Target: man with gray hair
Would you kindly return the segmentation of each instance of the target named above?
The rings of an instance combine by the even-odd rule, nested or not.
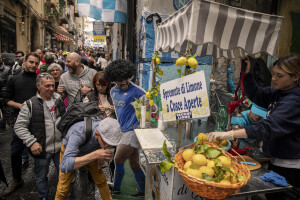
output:
[[[65,106],[63,101],[57,93],[54,93],[54,77],[47,73],[42,73],[37,76],[36,85],[38,92],[35,96],[24,102],[17,118],[14,128],[17,135],[29,149],[31,154],[35,159],[35,165],[36,185],[39,198],[43,200],[48,199],[49,195],[48,179],[47,177],[49,170],[50,161],[52,160],[58,172],[59,168],[59,162],[60,148],[62,144],[62,135],[56,127],[57,123],[60,121],[61,117],[65,112]]]
[[[60,158],[60,165],[59,180],[56,193],[55,200],[66,200],[70,190],[70,186],[72,179],[75,170],[86,166],[92,177],[96,185],[103,200],[108,200],[112,199],[105,175],[102,170],[102,164],[105,162],[110,162],[113,158],[113,146],[117,146],[120,142],[122,133],[118,121],[109,117],[102,120],[92,120],[92,125],[93,133],[88,139],[85,132],[85,122],[83,121],[75,123],[68,131],[61,147]],[[86,199],[86,196],[79,199]]]
[[[63,95],[63,97],[67,97],[68,105],[69,108],[74,102],[78,102],[83,100],[83,96],[84,96],[89,92],[92,90],[92,82],[93,78],[97,71],[86,66],[81,63],[81,57],[79,54],[75,53],[69,53],[66,59],[66,66],[68,67],[69,71],[65,73],[61,76],[59,85],[57,89],[57,92]]]

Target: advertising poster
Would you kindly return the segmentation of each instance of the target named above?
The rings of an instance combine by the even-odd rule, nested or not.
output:
[[[93,24],[93,29],[94,43],[105,43],[106,41],[105,31],[104,22],[100,21],[94,21]]]

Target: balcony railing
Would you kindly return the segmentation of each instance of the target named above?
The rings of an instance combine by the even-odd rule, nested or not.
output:
[[[45,20],[48,20],[52,22],[56,22],[58,23],[60,19],[61,15],[59,11],[58,13],[58,8],[56,4],[51,2],[52,1],[46,1],[44,5],[45,13]]]

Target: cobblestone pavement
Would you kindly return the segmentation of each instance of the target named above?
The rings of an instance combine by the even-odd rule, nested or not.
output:
[[[30,156],[29,167],[25,169],[23,169],[23,173],[24,185],[15,192],[9,196],[1,198],[8,200],[34,200],[38,199],[37,192],[35,186],[34,161]],[[12,178],[11,166],[10,159],[10,154],[11,132],[11,128],[8,127],[5,131],[1,130],[0,133],[0,157],[5,175],[9,184],[11,182]],[[71,193],[73,197],[67,198],[74,200],[80,199],[93,200],[97,200],[101,199],[98,190],[94,190],[94,192],[89,192],[93,190],[93,187],[87,190],[85,186],[83,190],[78,181],[75,181],[72,185]],[[51,162],[48,176],[49,180],[50,200],[54,199],[57,184],[58,180],[55,168]],[[7,186],[1,182],[0,185],[0,195],[2,196],[3,191]],[[107,166],[103,170],[107,177],[110,181],[109,171]],[[80,198],[82,190],[90,194],[83,194],[85,198]],[[76,173],[76,177],[79,177],[78,173]]]

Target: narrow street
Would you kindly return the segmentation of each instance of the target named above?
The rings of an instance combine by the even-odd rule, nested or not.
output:
[[[22,187],[18,188],[16,192],[6,197],[2,197],[3,190],[7,187],[2,181],[0,184],[0,195],[2,199],[9,200],[38,200],[38,195],[35,186],[34,160],[30,155],[30,161],[29,166],[23,170],[23,174],[24,184]],[[0,157],[5,175],[8,183],[10,183],[12,179],[11,164],[10,160],[11,128],[7,127],[6,131],[0,131]],[[70,194],[67,200],[101,200],[101,198],[97,188],[93,191],[92,187],[81,186],[79,182],[79,174],[77,171],[75,181],[73,181]],[[127,162],[125,166],[127,172],[124,179],[124,184],[122,185],[122,189],[123,193],[120,195],[113,195],[113,199],[117,199],[128,200],[135,199],[139,200],[143,198],[135,198],[130,196],[131,194],[136,193],[137,186],[135,181],[134,176],[129,167]],[[48,175],[49,181],[50,199],[54,200],[54,198],[58,181],[53,163],[50,164],[50,170]],[[108,168],[107,162],[103,167],[103,171],[106,176],[108,181],[111,181]]]
[[[28,200],[35,200],[37,196],[37,193],[35,189],[35,185],[34,164],[33,160],[30,156],[30,162],[28,168],[24,169],[23,172],[24,185],[11,195],[5,198],[5,199],[10,200]],[[7,125],[7,129],[5,131],[1,131],[0,136],[1,137],[0,144],[0,157],[5,175],[8,182],[9,183],[12,179],[11,164],[10,159],[11,130]],[[56,173],[52,164],[51,166],[49,176],[50,189],[50,193],[53,195],[56,189],[55,187],[57,183],[57,181],[54,175]],[[4,188],[5,190],[6,186],[3,182],[0,185],[0,189],[2,195]]]
[[[23,169],[23,173],[24,185],[11,195],[2,199],[11,200],[36,200],[38,195],[35,186],[34,162],[33,158],[30,155],[30,162],[27,168]],[[9,184],[12,179],[11,167],[10,156],[11,132],[11,128],[8,127],[5,131],[1,131],[0,134],[1,139],[0,142],[0,157],[5,175]],[[56,171],[54,167],[53,163],[51,163],[50,168],[49,175],[48,173],[49,183],[50,195],[50,199],[54,199],[57,184],[58,180],[56,175]],[[71,193],[78,197],[80,192],[83,191],[76,180],[71,190]],[[101,199],[97,189],[94,194],[90,194],[89,197],[83,198],[89,200],[97,200]],[[3,191],[7,186],[1,181],[0,188],[0,194],[2,195]],[[102,170],[108,175],[107,167]],[[72,197],[68,198],[74,200],[78,198]]]

